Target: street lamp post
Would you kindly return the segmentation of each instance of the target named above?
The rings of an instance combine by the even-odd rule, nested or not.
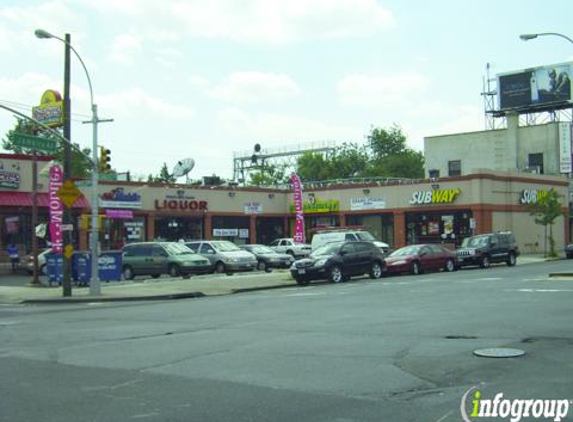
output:
[[[92,85],[90,77],[86,67],[82,59],[78,53],[69,42],[42,29],[38,29],[34,32],[37,38],[44,39],[54,38],[66,44],[73,52],[80,62],[86,75],[89,87],[92,116],[91,122],[93,126],[92,137],[92,189],[91,212],[90,248],[91,252],[91,270],[90,295],[96,296],[101,294],[101,287],[98,272],[98,216],[99,212],[98,197],[98,179],[99,181],[97,147],[98,143],[97,134],[98,136],[97,126],[100,121],[97,114],[97,106],[94,101]]]
[[[567,36],[560,33],[548,32],[544,33],[524,34],[522,34],[519,36],[521,40],[526,41],[534,39],[538,37],[539,36],[555,36],[563,38],[573,44],[573,39],[572,39]]]

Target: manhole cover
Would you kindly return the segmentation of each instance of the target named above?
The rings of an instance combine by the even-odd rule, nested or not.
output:
[[[479,349],[474,351],[473,354],[479,357],[498,358],[506,358],[519,357],[525,355],[525,351],[519,349],[505,348],[488,348],[484,349]]]

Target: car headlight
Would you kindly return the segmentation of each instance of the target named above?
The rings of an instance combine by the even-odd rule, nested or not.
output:
[[[407,263],[407,261],[405,260],[399,260],[397,261],[392,262],[390,263],[391,267],[393,265],[403,265]]]

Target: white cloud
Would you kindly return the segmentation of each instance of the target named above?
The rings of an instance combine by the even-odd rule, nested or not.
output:
[[[141,41],[139,37],[133,35],[127,34],[123,34],[116,37],[113,42],[111,49],[110,56],[111,60],[115,61],[115,62],[128,65],[132,64],[134,60],[133,55],[141,51],[142,47]]]
[[[125,1],[106,0],[102,2],[94,0],[82,0],[84,4],[111,15],[122,13],[126,14],[132,19],[131,23],[145,29],[146,33],[164,32],[164,28],[171,28],[174,33],[185,33],[189,36],[200,38],[218,38],[257,43],[282,43],[313,39],[350,38],[369,36],[385,30],[394,24],[394,18],[391,12],[379,5],[376,0],[243,0],[239,2],[235,0],[211,0],[207,2],[200,0],[165,0],[158,2],[154,0]]]
[[[138,87],[130,90],[107,95],[99,96],[96,100],[104,114],[113,118],[123,117],[126,118],[137,118],[168,119],[183,120],[191,118],[194,114],[194,109],[185,105],[176,105],[170,104],[160,98],[151,95]],[[146,121],[141,121],[142,126]]]
[[[297,143],[306,144],[310,142],[334,140],[339,141],[358,141],[362,139],[364,133],[362,128],[312,119],[296,115],[289,115],[263,112],[250,114],[235,108],[229,108],[220,112],[218,119],[221,128],[238,139],[250,140],[259,139],[274,146],[280,146]]]
[[[208,79],[198,75],[190,75],[188,79],[188,84],[194,87],[201,88],[206,88],[210,86],[210,82]]]
[[[239,72],[231,74],[225,81],[211,91],[212,97],[222,100],[235,103],[251,103],[278,100],[295,97],[301,95],[301,90],[293,80],[289,76],[282,74],[265,73],[251,71],[253,72]]]
[[[337,83],[337,92],[339,96],[339,100],[342,104],[352,106],[393,108],[410,104],[414,105],[417,97],[426,90],[429,85],[429,81],[421,74],[413,73],[401,73],[403,74],[373,76],[357,74],[347,76]]]

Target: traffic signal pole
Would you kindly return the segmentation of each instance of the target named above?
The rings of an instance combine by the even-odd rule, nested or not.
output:
[[[71,62],[70,58],[71,50],[71,38],[70,34],[65,34],[64,86],[64,91],[63,100],[64,104],[63,123],[63,135],[66,140],[71,140],[71,112],[70,89],[70,74]],[[63,296],[66,297],[72,296],[71,269],[71,259],[63,252],[63,280],[62,282]],[[63,149],[63,168],[64,180],[69,180],[71,177],[71,165],[72,151],[69,143],[64,142]],[[63,210],[62,221],[63,225],[69,228],[71,211],[65,206]],[[63,245],[65,250],[66,246],[72,244],[72,236],[73,232],[66,230],[63,234]]]

